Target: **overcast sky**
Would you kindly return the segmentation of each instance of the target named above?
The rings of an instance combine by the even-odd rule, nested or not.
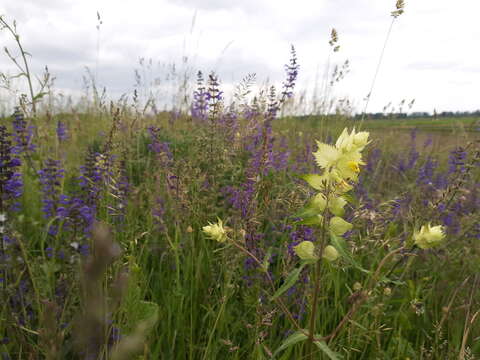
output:
[[[66,93],[77,93],[82,90],[82,77],[87,66],[98,76],[98,83],[114,96],[124,93],[131,94],[134,87],[134,69],[139,67],[139,58],[153,59],[152,70],[146,72],[149,78],[161,77],[164,85],[170,69],[166,64],[175,63],[181,67],[182,57],[186,57],[189,68],[205,71],[216,70],[226,85],[237,82],[248,73],[256,73],[259,84],[268,79],[280,83],[284,76],[283,64],[288,61],[290,44],[295,45],[301,67],[297,90],[312,89],[316,81],[320,84],[330,52],[328,42],[332,26],[338,30],[340,51],[330,57],[331,66],[349,60],[350,72],[333,90],[333,96],[350,98],[360,112],[363,108],[364,98],[368,93],[391,20],[390,13],[394,8],[396,0],[241,0],[237,1],[225,0],[82,0],[5,0],[0,3],[0,12],[9,21],[16,19],[24,48],[34,56],[31,60],[34,70],[38,73],[46,64],[57,79],[55,87]],[[396,105],[403,99],[416,101],[412,111],[476,110],[480,108],[480,28],[478,24],[479,0],[452,2],[441,0],[406,0],[405,13],[395,21],[371,99],[368,111],[379,111],[390,102]],[[0,45],[16,50],[5,30],[0,35]],[[12,72],[10,61],[1,53],[0,70]],[[97,32],[97,11],[101,14],[102,24]],[[97,65],[97,35],[100,39]]]

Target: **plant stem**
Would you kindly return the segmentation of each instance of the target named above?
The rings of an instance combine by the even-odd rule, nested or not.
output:
[[[30,95],[32,110],[33,117],[36,117],[36,104],[34,99],[34,95],[30,72],[27,59],[26,58],[27,53],[24,50],[22,46],[20,41],[20,37],[16,31],[15,20],[13,29],[4,19],[0,17],[0,21],[11,34],[14,38],[19,48],[24,64],[24,69],[20,69],[23,71],[28,83]]]
[[[309,337],[307,345],[307,353],[310,359],[314,360],[314,338],[316,317],[320,290],[321,266],[321,262],[324,248],[326,233],[326,227],[327,211],[329,203],[330,189],[328,186],[325,192],[326,203],[325,208],[323,215],[321,232],[320,241],[320,247],[319,260],[316,262],[314,272],[314,281],[315,285],[312,302],[312,307],[310,319],[309,332]]]
[[[320,286],[320,274],[321,260],[318,260],[315,265],[314,272],[314,278],[315,286],[313,296],[312,304],[312,308],[309,327],[309,333],[308,346],[307,348],[310,359],[314,360],[314,350],[313,346],[314,340],[315,325],[316,315],[316,311],[318,306],[318,302]]]

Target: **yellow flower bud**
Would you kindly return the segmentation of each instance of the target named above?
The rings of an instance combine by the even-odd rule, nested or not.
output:
[[[219,242],[224,242],[227,238],[226,231],[224,227],[223,226],[222,220],[218,219],[218,221],[215,225],[209,222],[209,225],[203,227],[202,229],[205,234],[211,239],[215,240]]]
[[[327,260],[331,262],[335,261],[339,256],[339,254],[335,247],[331,246],[333,245],[329,245],[324,248],[324,249],[322,257]]]
[[[303,241],[297,245],[293,248],[296,254],[303,260],[317,260],[318,258],[315,254],[315,248],[314,244],[310,241]]]
[[[344,212],[344,206],[345,206],[347,202],[343,197],[339,196],[335,196],[330,199],[329,202],[328,206],[330,210],[334,215],[339,216],[343,216]]]
[[[315,210],[319,212],[320,213],[324,211],[326,207],[327,202],[325,197],[323,194],[319,193],[313,197],[312,200],[311,204],[314,206]]]

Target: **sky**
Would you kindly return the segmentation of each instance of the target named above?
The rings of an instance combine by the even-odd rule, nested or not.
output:
[[[217,71],[227,93],[248,73],[255,73],[259,87],[266,82],[280,85],[285,76],[284,64],[288,62],[291,44],[295,46],[300,67],[296,93],[306,92],[308,99],[316,86],[319,95],[325,74],[333,71],[334,66],[349,61],[349,71],[342,80],[327,90],[331,99],[348,98],[357,112],[363,111],[392,19],[390,13],[395,7],[395,0],[298,0],[294,2],[285,0],[134,0],[31,0],[13,1],[5,0],[0,3],[0,12],[8,22],[16,21],[23,46],[32,56],[30,60],[33,72],[39,75],[46,64],[56,78],[55,87],[59,93],[79,95],[84,91],[84,78],[88,66],[99,87],[105,87],[113,99],[124,93],[131,95],[135,86],[134,70],[138,69],[146,84],[155,82],[157,91],[166,98],[177,88],[179,80],[172,75],[172,63],[178,75],[187,69],[188,73]],[[396,108],[403,99],[416,101],[410,111],[469,111],[479,109],[480,60],[479,53],[480,29],[477,18],[480,8],[479,0],[464,0],[455,3],[441,0],[406,0],[405,12],[394,21],[367,109],[368,113],[380,111],[389,103]],[[0,46],[7,46],[12,53],[19,54],[6,30],[0,32]],[[333,53],[328,43],[332,27],[338,31],[340,51]],[[10,60],[1,52],[0,57],[0,72],[15,73]],[[4,92],[0,101],[7,101]]]

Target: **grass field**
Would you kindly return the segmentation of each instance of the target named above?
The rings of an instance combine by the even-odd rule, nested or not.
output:
[[[343,129],[360,125],[346,118],[302,122],[291,118],[270,118],[266,110],[251,108],[234,113],[216,112],[214,102],[206,116],[177,116],[167,113],[146,117],[123,108],[80,115],[68,114],[35,119],[35,124],[18,113],[14,118],[1,120],[11,134],[2,133],[3,244],[1,333],[3,358],[224,359],[298,359],[302,358],[359,359],[434,359],[473,358],[480,350],[477,337],[479,240],[478,214],[479,190],[478,144],[467,145],[462,127],[430,134],[416,121],[419,134],[403,128],[404,136],[399,140],[397,129],[366,122],[364,129],[371,131],[358,178],[348,180],[354,188],[342,196],[347,202],[341,215],[350,225],[347,232],[326,236],[327,225],[314,221],[301,210],[316,191],[301,176],[322,173],[312,153],[316,151],[315,139],[333,144]],[[439,246],[428,250],[413,246],[414,234],[425,224],[442,225],[446,236]],[[294,247],[304,240],[313,242],[319,255],[328,243],[340,254],[337,260],[300,260]],[[213,241],[203,227],[221,218],[226,227],[224,242]],[[308,335],[312,327],[316,335],[311,342]],[[325,218],[335,216],[322,209]]]

